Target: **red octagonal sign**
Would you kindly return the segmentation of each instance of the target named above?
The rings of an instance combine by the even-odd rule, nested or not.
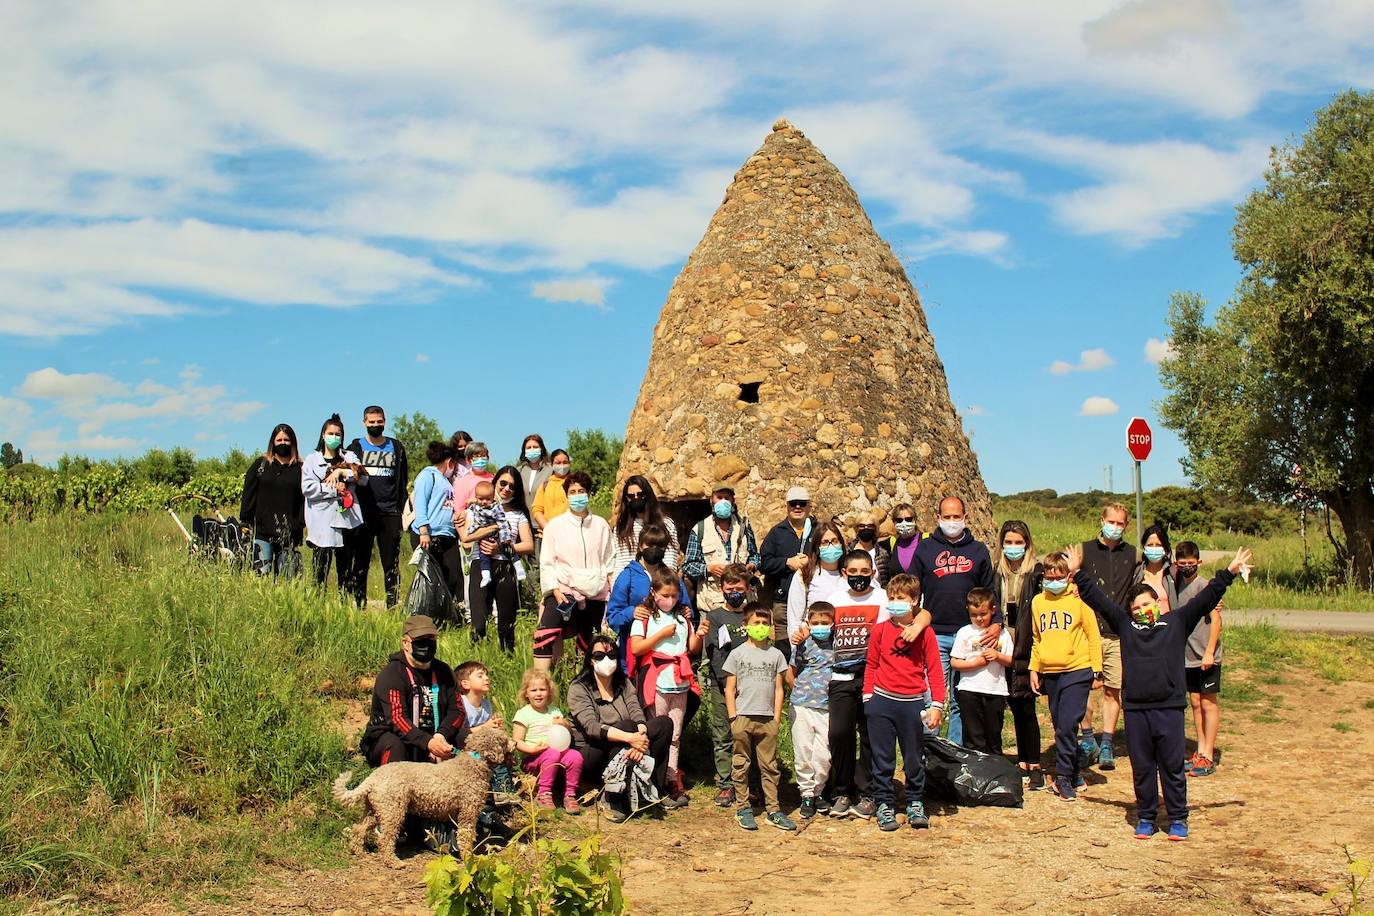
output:
[[[1130,453],[1136,461],[1143,461],[1147,459],[1151,451],[1152,445],[1152,431],[1146,420],[1139,417],[1133,417],[1128,425],[1127,430],[1127,446]]]

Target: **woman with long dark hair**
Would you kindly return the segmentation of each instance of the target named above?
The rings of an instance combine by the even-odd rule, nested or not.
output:
[[[617,575],[638,555],[640,534],[647,524],[659,524],[667,531],[669,542],[663,563],[675,570],[679,567],[681,551],[675,524],[664,515],[652,486],[646,477],[635,474],[626,480],[619,495],[613,516],[613,526],[616,538],[616,547],[612,574]]]
[[[479,575],[469,575],[469,603],[474,639],[485,639],[488,617],[495,616],[499,648],[508,653],[514,652],[516,616],[520,601],[520,583],[525,577],[521,559],[534,553],[534,540],[519,469],[508,465],[500,469],[493,478],[494,495],[504,514],[508,529],[516,538],[512,541],[499,540],[499,525],[490,525],[459,535],[464,545],[489,557],[491,562],[491,582],[484,586]]]
[[[1167,613],[1178,605],[1178,594],[1171,567],[1172,552],[1168,531],[1160,524],[1153,524],[1144,529],[1141,542],[1141,558],[1136,567],[1133,579],[1134,583],[1144,583],[1150,585],[1158,596],[1161,613]]]
[[[331,564],[336,565],[336,574],[340,590],[351,594],[351,559],[357,530],[363,523],[356,487],[365,481],[365,472],[357,455],[342,448],[345,427],[336,412],[323,423],[316,449],[304,460],[301,475],[308,543],[312,548],[315,583],[322,586],[327,580]]]
[[[846,553],[844,533],[834,520],[816,526],[806,545],[806,562],[793,578],[787,595],[787,640],[794,643],[800,643],[799,634],[806,620],[806,610],[817,601],[829,602],[848,591],[848,585],[840,567]]]
[[[552,467],[548,450],[541,435],[536,433],[527,435],[523,439],[517,464],[524,492],[531,503],[537,495],[540,489],[552,474]]]
[[[265,452],[254,461],[245,474],[239,519],[253,529],[253,568],[261,575],[292,577],[299,572],[299,556],[296,551],[302,542],[305,525],[305,505],[301,479],[302,465],[296,434],[290,425],[282,423],[272,429]]]
[[[1042,590],[1044,568],[1037,560],[1029,525],[1019,520],[1008,520],[1001,526],[997,548],[994,552],[994,576],[992,588],[1003,614],[1004,625],[1013,632],[1013,664],[1008,670],[1009,704],[1015,731],[1019,767],[1032,790],[1044,789],[1044,777],[1041,767],[1041,734],[1036,708],[1036,696],[1030,685],[1030,660],[1033,638],[1030,616],[1032,598]]]
[[[554,449],[549,458],[549,475],[535,493],[531,504],[532,516],[536,530],[542,534],[551,519],[567,511],[568,503],[566,490],[571,471],[571,460],[568,452],[562,449]]]

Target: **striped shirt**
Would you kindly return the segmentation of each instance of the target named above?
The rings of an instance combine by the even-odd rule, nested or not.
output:
[[[637,558],[639,540],[643,522],[636,518],[633,522],[631,540],[627,543],[616,538],[612,566],[612,579]],[[676,527],[672,521],[665,516],[663,522],[668,532],[669,542],[663,561],[666,566],[672,569],[678,569],[680,549]]]

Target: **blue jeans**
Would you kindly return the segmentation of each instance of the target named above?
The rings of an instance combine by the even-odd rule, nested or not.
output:
[[[947,694],[945,718],[948,723],[947,739],[953,744],[962,745],[963,731],[955,684],[955,676],[958,672],[951,667],[950,656],[955,639],[954,635],[936,635]],[[930,699],[928,691],[926,699]]]
[[[294,548],[279,549],[270,541],[256,538],[253,542],[253,568],[260,575],[271,575],[275,577],[292,578],[300,572],[299,556]]]

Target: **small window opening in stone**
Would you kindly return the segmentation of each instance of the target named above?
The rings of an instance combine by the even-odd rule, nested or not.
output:
[[[739,386],[739,400],[748,403],[759,403],[759,391],[760,383],[744,383]]]

